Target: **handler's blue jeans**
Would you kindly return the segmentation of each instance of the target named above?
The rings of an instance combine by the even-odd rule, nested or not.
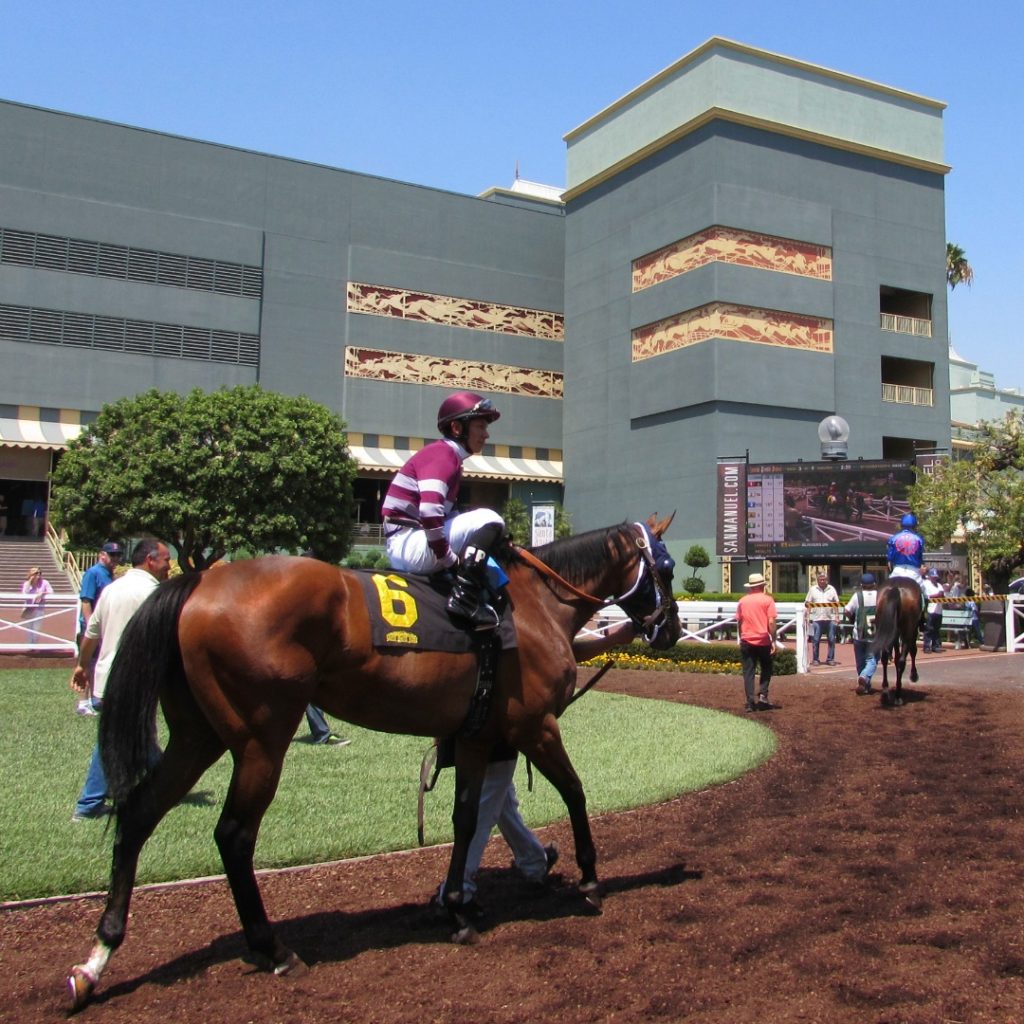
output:
[[[854,640],[855,658],[858,678],[870,682],[877,668],[877,656],[872,652],[873,640]]]
[[[831,662],[835,659],[836,625],[833,620],[816,620],[811,622],[812,630],[813,661],[819,661],[820,644],[823,633],[827,627],[827,661]]]

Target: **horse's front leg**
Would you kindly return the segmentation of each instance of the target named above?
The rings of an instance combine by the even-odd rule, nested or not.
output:
[[[461,944],[471,944],[477,942],[478,934],[465,908],[465,875],[470,845],[476,832],[483,781],[487,766],[487,750],[458,743],[456,747],[456,764],[455,795],[452,818],[453,826],[453,848],[444,889],[444,904],[448,912],[452,927],[452,941]]]
[[[541,735],[536,746],[523,751],[560,794],[568,811],[573,831],[577,863],[581,872],[580,891],[592,907],[599,910],[601,905],[596,869],[597,856],[586,808],[586,796],[581,782],[564,748],[556,718],[550,714],[543,723]]]

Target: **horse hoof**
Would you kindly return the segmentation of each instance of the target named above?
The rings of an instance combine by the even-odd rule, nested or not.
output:
[[[893,702],[894,706],[899,707],[903,706],[904,702],[902,698],[896,698]]]
[[[76,965],[72,969],[67,981],[68,992],[71,1004],[71,1011],[76,1012],[82,1009],[88,1002],[94,990],[96,982],[85,965]]]
[[[462,945],[477,945],[480,941],[480,936],[472,924],[467,924],[451,934],[451,940],[453,944]]]
[[[587,905],[597,913],[601,913],[603,908],[603,898],[596,883],[592,883],[589,885],[580,885],[580,891],[584,898]]]
[[[308,972],[308,968],[304,961],[293,951],[289,951],[288,955],[283,962],[274,966],[273,973],[278,976],[287,976],[293,978],[303,977]]]

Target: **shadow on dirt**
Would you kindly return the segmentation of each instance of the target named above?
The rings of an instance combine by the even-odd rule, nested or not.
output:
[[[328,911],[276,921],[275,928],[284,945],[295,950],[308,966],[348,961],[367,951],[401,947],[410,944],[449,944],[450,938],[446,915],[423,903],[405,903],[389,908],[358,912]],[[482,936],[504,924],[527,921],[538,922],[598,916],[572,883],[567,885],[559,873],[553,875],[550,887],[529,886],[505,868],[481,871],[481,888],[488,893],[488,911],[478,927]],[[121,998],[148,984],[170,986],[202,974],[219,964],[246,958],[248,952],[241,930],[216,938],[204,948],[193,950],[134,978],[98,989],[91,1004],[100,1005]],[[664,888],[702,879],[704,873],[686,870],[682,863],[662,869],[603,880],[601,889],[605,897],[650,888]],[[137,934],[136,941],[145,942],[145,937]]]

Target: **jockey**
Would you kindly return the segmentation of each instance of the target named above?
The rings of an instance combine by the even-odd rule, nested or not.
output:
[[[887,549],[887,559],[890,577],[908,577],[913,579],[920,585],[922,581],[922,570],[924,550],[924,540],[916,531],[918,519],[911,513],[907,513],[901,520],[901,530],[889,539]]]
[[[423,447],[408,460],[390,484],[382,506],[386,547],[392,567],[401,571],[429,574],[456,568],[455,582],[448,600],[448,612],[475,630],[495,629],[500,617],[488,600],[487,559],[492,548],[505,532],[504,520],[493,510],[482,508],[455,514],[464,459],[481,452],[489,436],[487,426],[501,416],[490,400],[470,392],[458,392],[445,399],[438,412],[437,425],[443,437]]]

